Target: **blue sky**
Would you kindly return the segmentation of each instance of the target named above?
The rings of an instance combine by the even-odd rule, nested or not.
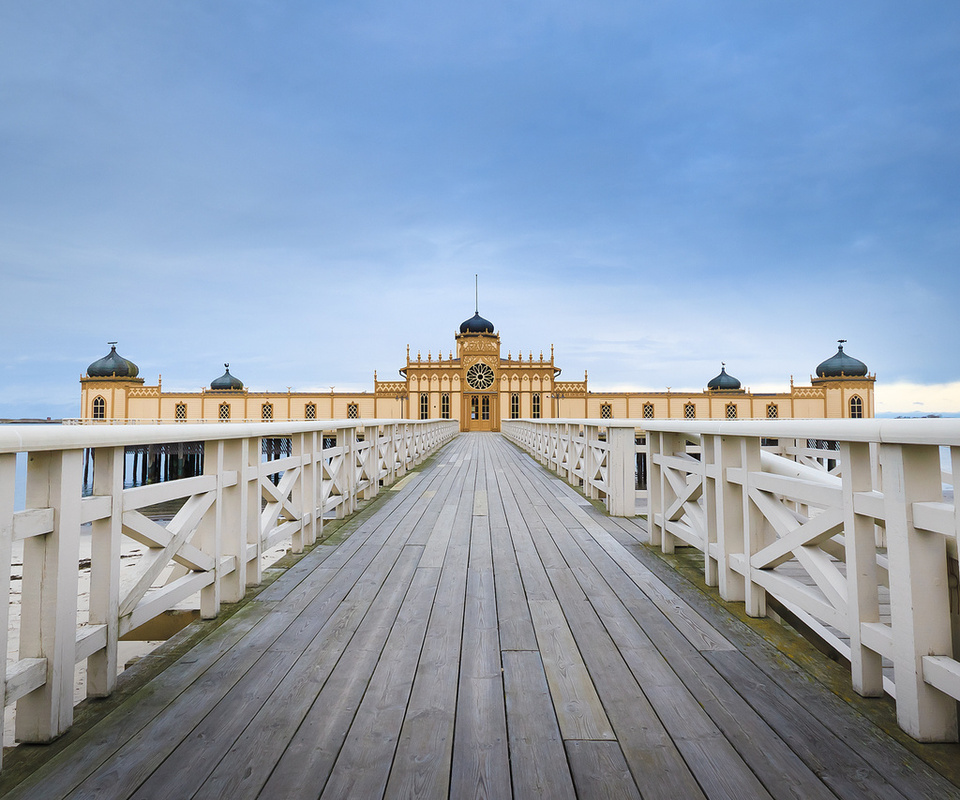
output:
[[[373,372],[393,378],[406,352],[451,350],[455,328],[474,311],[474,274],[480,274],[480,312],[499,327],[505,352],[555,350],[564,379],[589,374],[592,388],[703,388],[722,362],[750,388],[770,390],[805,381],[840,339],[877,374],[881,411],[960,411],[960,262],[960,5],[954,2],[530,2],[43,2],[0,4],[0,277],[5,301],[0,316],[0,416],[74,415],[79,404],[78,376],[116,340],[148,381],[194,391],[221,374],[223,361],[252,389],[371,388]]]

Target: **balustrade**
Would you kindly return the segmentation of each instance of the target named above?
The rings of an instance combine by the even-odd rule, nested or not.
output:
[[[10,595],[12,549],[18,541],[23,545],[20,640],[2,674],[6,706],[16,703],[16,737],[23,742],[48,742],[69,729],[73,718],[75,666],[86,661],[87,696],[106,696],[114,689],[118,672],[117,639],[162,613],[191,601],[205,619],[217,616],[221,603],[241,600],[247,587],[261,581],[261,554],[285,541],[298,553],[321,537],[324,516],[343,517],[458,433],[456,421],[354,420],[256,423],[143,425],[0,426],[0,557],[9,566],[0,573],[0,590]],[[204,454],[202,475],[124,489],[124,451],[127,446],[202,441]],[[78,567],[82,527],[90,524],[90,579],[88,619],[79,614]],[[144,548],[133,579],[121,582],[121,542],[125,537],[136,541]],[[145,515],[145,507],[174,502],[180,507],[165,526]],[[19,453],[25,453],[25,508],[15,508]],[[92,495],[84,496],[83,450],[93,453]],[[271,459],[262,458],[262,440],[289,438],[290,448],[270,448]],[[4,605],[0,627],[4,655],[8,652],[9,603]]]

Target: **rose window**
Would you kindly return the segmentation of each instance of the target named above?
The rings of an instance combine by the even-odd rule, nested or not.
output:
[[[485,363],[476,363],[469,368],[466,374],[466,379],[470,388],[477,390],[486,390],[492,387],[495,378],[493,369]]]

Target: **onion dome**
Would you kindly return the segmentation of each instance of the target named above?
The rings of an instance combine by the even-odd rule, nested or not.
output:
[[[862,377],[868,375],[868,367],[863,362],[844,353],[842,344],[847,340],[840,339],[838,349],[835,355],[819,364],[816,370],[817,377],[822,378],[851,377]]]
[[[487,320],[481,317],[477,311],[473,317],[463,322],[460,327],[460,333],[487,333],[491,334],[495,333],[493,324]]]
[[[721,373],[709,381],[707,386],[708,390],[737,390],[741,389],[741,382],[737,379],[727,374],[725,370],[725,363],[722,363]]]
[[[229,363],[225,363],[225,373],[221,376],[211,382],[210,390],[233,390],[235,391],[244,389],[242,382],[238,379],[230,374],[229,369]]]
[[[139,373],[139,368],[131,361],[120,356],[116,351],[116,342],[108,342],[112,349],[107,355],[91,364],[87,369],[87,376],[93,378],[113,377],[118,378],[136,378]]]

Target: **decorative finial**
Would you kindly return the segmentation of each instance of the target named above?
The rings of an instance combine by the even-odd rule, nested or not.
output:
[[[838,339],[839,349],[841,352],[843,348],[842,346],[844,342],[845,343],[848,341],[845,339]]]
[[[478,274],[475,274],[475,313],[479,315],[478,296]]]
[[[229,364],[230,363],[226,362],[224,364],[226,370],[228,371],[229,369]]]
[[[109,345],[113,348],[115,348],[118,343],[119,342],[113,341],[112,342],[108,342],[108,346]]]

